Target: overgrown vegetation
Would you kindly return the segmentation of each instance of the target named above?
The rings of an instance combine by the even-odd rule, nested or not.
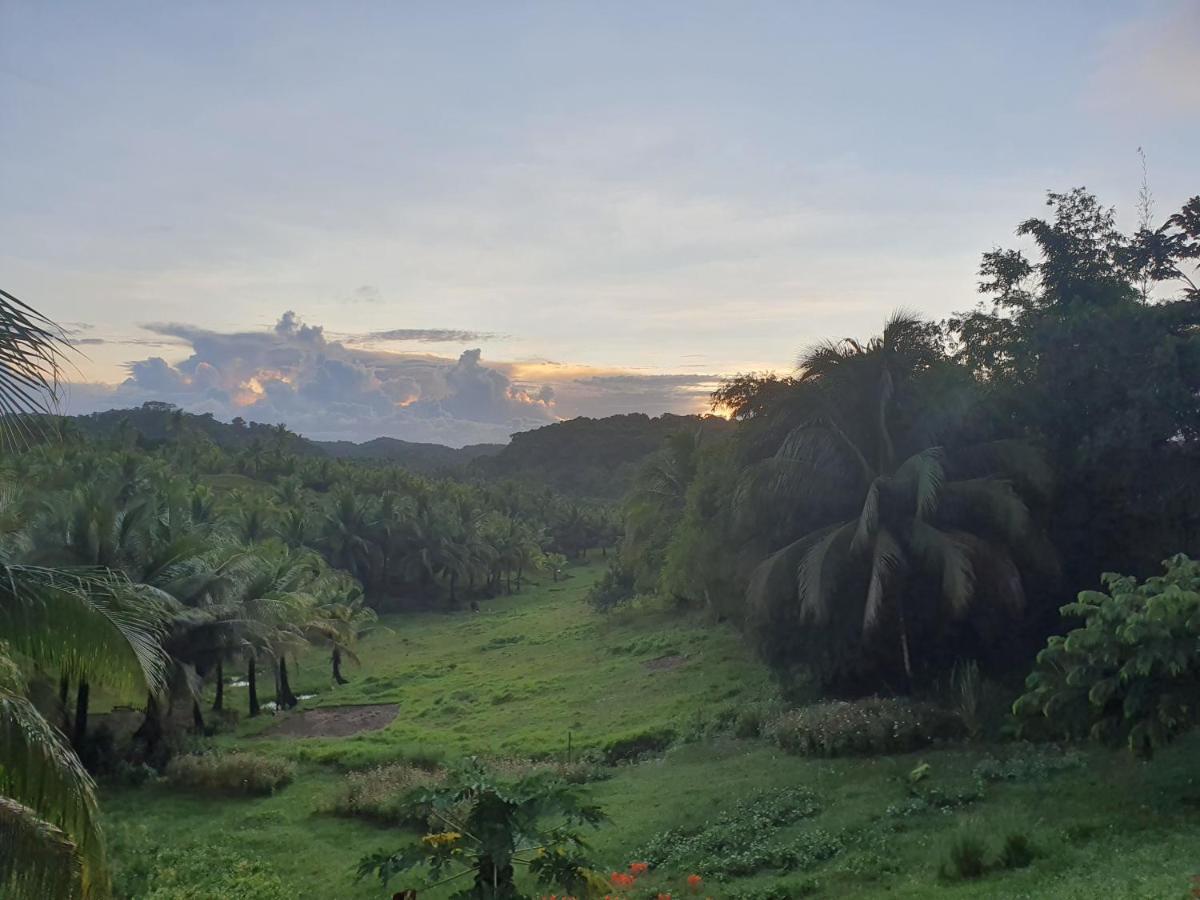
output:
[[[254,795],[270,794],[283,788],[294,779],[296,771],[294,765],[286,761],[245,752],[182,755],[174,757],[166,767],[165,777],[173,787],[209,792]]]

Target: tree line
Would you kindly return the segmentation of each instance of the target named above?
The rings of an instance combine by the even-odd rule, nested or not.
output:
[[[877,337],[822,342],[802,353],[794,374],[744,374],[724,382],[712,399],[737,425],[729,437],[683,430],[641,468],[623,506],[624,538],[600,600],[610,604],[638,592],[657,592],[740,623],[763,657],[782,673],[836,692],[907,691],[940,677],[960,658],[975,658],[998,672],[1026,672],[1034,650],[1059,624],[1057,608],[1078,589],[1097,586],[1106,570],[1146,575],[1175,552],[1195,553],[1200,537],[1200,275],[1200,196],[1155,228],[1147,221],[1132,235],[1118,230],[1113,212],[1085,190],[1048,194],[1048,216],[1027,219],[1016,229],[1031,249],[987,251],[980,265],[980,304],[937,323],[903,310],[890,317]]]

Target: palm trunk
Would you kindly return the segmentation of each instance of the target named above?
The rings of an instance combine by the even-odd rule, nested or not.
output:
[[[506,572],[506,589],[507,593],[511,595],[513,593],[512,584],[512,570],[508,569]]]
[[[456,605],[456,586],[457,572],[451,571],[449,580],[450,590],[450,602],[452,607]]]
[[[194,699],[192,711],[193,721],[193,728],[197,734],[202,735],[205,733],[205,724],[201,709],[200,704],[198,699]]]
[[[214,700],[212,707],[213,712],[219,712],[223,711],[224,686],[223,667],[223,662],[218,661],[216,667],[216,688]]]
[[[277,696],[277,707],[281,709],[285,708],[290,709],[297,705],[298,701],[290,687],[285,657],[281,656],[279,662],[279,678]]]
[[[334,681],[340,685],[348,683],[346,678],[343,677],[341,670],[341,654],[340,647],[335,645],[332,650],[331,656],[332,662],[332,670]]]
[[[69,710],[69,692],[70,688],[69,679],[64,676],[60,679],[59,692],[59,699],[62,718],[62,733],[66,735],[70,734],[72,729],[71,724],[71,718]]]
[[[247,680],[248,684],[249,702],[249,716],[254,717],[258,715],[260,711],[260,707],[257,694],[256,671],[256,659],[253,654],[249,658]]]
[[[87,735],[88,725],[88,711],[90,688],[87,680],[83,678],[80,682],[77,690],[75,715],[72,741],[72,745],[77,754],[82,754]]]
[[[518,592],[521,590],[523,569],[523,566],[518,566],[517,571],[516,587]]]
[[[904,611],[904,605],[902,600],[897,599],[897,607],[900,641],[905,672],[907,679],[910,692],[913,686],[913,676],[908,636]]]

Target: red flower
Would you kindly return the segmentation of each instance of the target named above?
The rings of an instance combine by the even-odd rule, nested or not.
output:
[[[628,888],[633,886],[635,882],[634,876],[618,872],[613,872],[610,876],[611,883],[616,887],[621,888]]]
[[[645,873],[649,868],[649,864],[642,862],[634,862],[629,865],[629,870],[635,877]]]
[[[688,876],[687,883],[693,893],[698,893],[703,880],[698,874],[693,874]]]

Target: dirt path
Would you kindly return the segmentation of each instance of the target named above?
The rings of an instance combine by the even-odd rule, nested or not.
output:
[[[288,716],[273,727],[262,733],[262,737],[288,736],[293,737],[347,737],[361,732],[378,730],[387,726],[398,714],[398,704],[374,704],[364,705],[315,708]]]

